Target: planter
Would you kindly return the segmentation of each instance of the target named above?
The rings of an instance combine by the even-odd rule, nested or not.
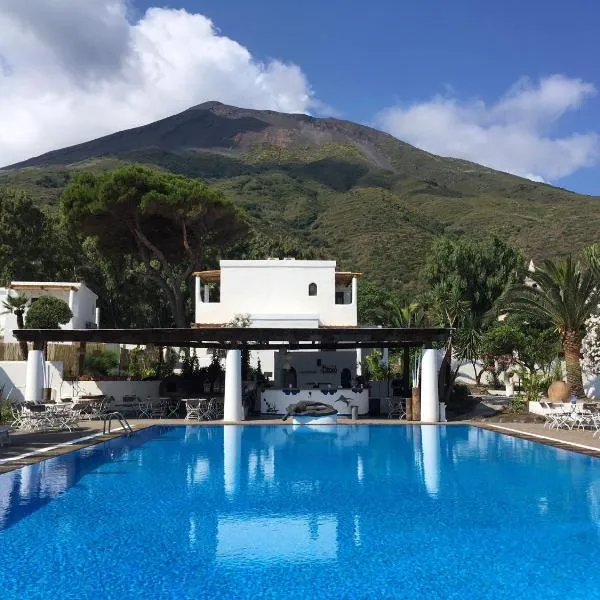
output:
[[[412,406],[412,421],[421,421],[421,406],[420,387],[413,387],[411,400]]]
[[[548,399],[553,402],[564,402],[569,400],[569,390],[566,383],[563,381],[554,381],[549,387],[547,391]]]

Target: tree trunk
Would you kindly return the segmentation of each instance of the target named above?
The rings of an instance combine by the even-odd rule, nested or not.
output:
[[[21,358],[22,360],[26,361],[28,357],[28,347],[27,342],[23,341],[19,341],[20,350]],[[15,313],[17,324],[18,329],[24,329],[24,325],[23,310],[16,310]]]
[[[567,377],[567,384],[570,394],[574,394],[579,398],[585,398],[583,386],[582,373],[580,361],[581,349],[581,336],[578,331],[569,330],[565,332],[563,339],[563,349],[565,357]]]

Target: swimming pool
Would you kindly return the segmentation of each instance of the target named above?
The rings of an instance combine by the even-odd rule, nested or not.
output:
[[[310,429],[276,426],[155,427],[0,476],[0,593],[3,599],[173,598],[276,599],[289,598],[376,599],[591,598],[600,597],[600,463],[598,459],[467,426],[359,426]]]

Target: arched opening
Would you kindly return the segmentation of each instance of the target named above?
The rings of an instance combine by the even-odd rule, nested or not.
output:
[[[317,296],[317,284],[313,282],[314,283],[310,283],[308,289],[308,295],[311,296]]]
[[[287,370],[283,369],[283,387],[286,388],[292,387],[293,389],[297,388],[297,373],[294,367],[292,366]]]
[[[345,389],[351,388],[351,384],[352,376],[351,372],[348,368],[344,368],[341,372],[341,387]]]

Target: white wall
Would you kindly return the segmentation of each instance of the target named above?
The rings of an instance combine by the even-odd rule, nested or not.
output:
[[[74,315],[71,326],[64,328],[81,329],[85,329],[87,324],[95,322],[95,312],[97,300],[97,296],[88,288],[82,284],[80,288],[75,291],[75,310],[73,310]]]
[[[347,305],[335,304],[336,283],[335,278],[336,261],[270,260],[255,261],[220,261],[220,302],[204,303],[199,292],[201,286],[196,286],[196,323],[217,324],[230,322],[236,315],[245,314],[256,315],[257,326],[272,326],[285,327],[289,326],[312,327],[317,319],[321,325],[353,326],[357,324],[356,296],[352,298],[352,303]],[[317,296],[309,296],[308,290],[311,283],[317,284]]]
[[[10,395],[11,400],[23,401],[26,379],[26,361],[0,361],[0,387],[4,385],[3,399],[5,398],[9,391],[13,390]],[[55,391],[54,395],[57,397],[59,387],[62,380],[63,366],[63,362],[46,362],[46,378],[48,387],[52,387]]]
[[[7,295],[12,294],[21,293],[29,297],[38,298],[44,296],[50,296],[58,298],[66,302],[70,307],[73,313],[73,317],[70,322],[60,327],[63,329],[85,329],[87,324],[95,322],[95,312],[97,300],[97,295],[83,284],[72,284],[79,289],[71,289],[65,286],[64,290],[46,290],[42,289],[43,283],[40,281],[40,291],[31,291],[19,292],[5,288],[0,288],[0,305]],[[0,315],[0,333],[4,338],[4,342],[9,343],[13,343],[17,341],[12,332],[17,328],[17,323],[15,315],[11,314]],[[47,285],[52,285],[52,282],[47,282]]]
[[[158,397],[160,381],[82,381],[75,384],[69,381],[62,381],[63,362],[46,362],[47,367],[47,380],[54,391],[53,398],[57,399],[76,396],[105,394],[114,396],[116,400],[121,400],[123,395],[137,395],[143,398],[147,396]],[[9,390],[13,389],[9,399],[23,401],[26,377],[26,361],[0,361],[0,387],[5,384],[3,395],[4,399]]]

